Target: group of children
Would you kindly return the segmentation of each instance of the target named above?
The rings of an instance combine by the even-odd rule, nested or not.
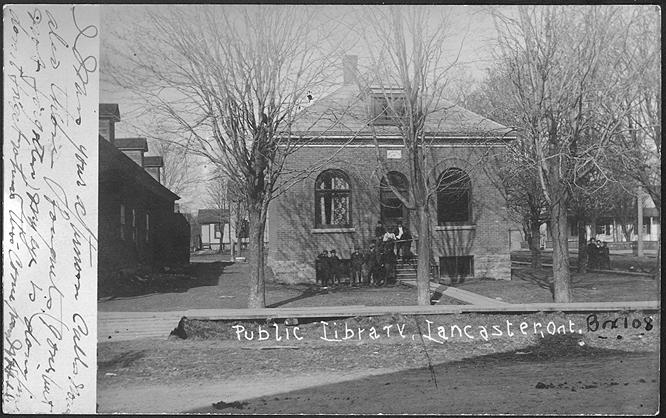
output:
[[[323,250],[318,256],[315,263],[317,278],[317,282],[324,287],[341,283],[341,277],[350,276],[349,287],[364,286],[374,286],[393,285],[396,281],[396,265],[399,258],[404,262],[408,261],[413,255],[410,250],[412,239],[408,229],[399,223],[392,231],[388,231],[378,222],[375,240],[369,244],[368,248],[363,250],[357,245],[351,256],[350,264],[347,264],[337,256],[336,250]]]

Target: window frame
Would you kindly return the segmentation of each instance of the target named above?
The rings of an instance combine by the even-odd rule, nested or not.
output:
[[[651,235],[652,217],[648,216],[644,216],[643,219],[643,226],[642,224],[643,230],[643,234],[647,235]]]
[[[132,212],[132,241],[136,243],[138,238],[138,231],[136,219],[136,209],[132,208],[131,214]]]
[[[469,278],[474,277],[474,255],[463,255],[461,256],[440,256],[439,262],[440,262],[439,268],[441,277],[447,277],[452,279]],[[444,260],[451,260],[455,261],[455,275],[444,274]],[[469,274],[460,274],[459,266],[462,266],[466,264],[469,268]]]
[[[467,225],[473,225],[472,196],[472,190],[473,188],[471,179],[465,170],[455,167],[450,167],[442,172],[438,178],[437,185],[436,199],[437,225],[440,226]],[[441,194],[448,192],[450,197],[452,191],[458,192],[463,190],[465,189],[467,203],[466,216],[465,220],[453,219],[443,219],[443,215],[446,213],[441,206],[442,201],[450,201],[450,199],[442,197]],[[452,181],[456,182],[460,181],[461,185],[455,187],[443,185],[442,181],[444,176],[451,172],[457,172],[461,174],[461,177],[456,178]]]
[[[146,212],[145,215],[145,242],[148,243],[150,242],[150,216],[149,212]]]
[[[370,120],[372,125],[397,125],[399,121],[406,116],[406,98],[400,94],[392,93],[375,93],[370,96],[371,103],[370,106]],[[389,105],[389,101],[393,101],[398,102],[398,107],[394,106],[394,110],[400,110],[391,115],[391,106]]]
[[[121,240],[125,240],[125,235],[126,215],[126,210],[125,205],[121,203],[120,206],[120,238]]]
[[[387,176],[382,177],[380,181],[379,192],[380,214],[380,219],[384,224],[388,218],[400,218],[405,225],[408,221],[408,214],[404,205],[397,195],[395,195],[389,185],[389,177],[393,176],[398,179],[400,184],[396,184],[393,182],[394,187],[403,193],[409,194],[409,181],[406,175],[398,171],[388,171]],[[385,210],[389,210],[392,209],[401,210],[400,216],[396,217],[385,216]],[[396,199],[399,203],[399,207],[394,208],[385,204],[385,201],[390,199]],[[384,199],[388,195],[389,199]]]
[[[343,170],[337,169],[328,169],[321,172],[317,177],[314,184],[314,229],[349,228],[353,228],[352,209],[352,200],[353,188],[347,174]],[[346,217],[348,222],[343,224],[325,223],[325,213],[321,213],[320,198],[328,195],[332,199],[337,196],[342,196],[348,198]],[[341,178],[347,184],[348,188],[344,189],[319,189],[318,185],[323,181],[325,176],[332,178]],[[334,216],[331,211],[331,218]]]

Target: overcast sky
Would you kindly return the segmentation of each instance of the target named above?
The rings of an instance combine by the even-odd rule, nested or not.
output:
[[[432,18],[431,24],[441,24],[440,12],[448,16],[450,42],[447,48],[452,57],[460,51],[459,67],[451,73],[451,78],[470,77],[478,80],[482,78],[485,70],[489,64],[495,33],[492,20],[488,12],[488,6],[437,6],[434,13],[430,14]],[[101,50],[102,60],[100,86],[100,103],[119,103],[122,121],[116,127],[117,136],[122,137],[141,136],[133,126],[142,124],[139,116],[143,110],[141,106],[132,100],[130,92],[124,91],[110,83],[104,67],[104,59],[115,59],[108,54],[110,44],[119,42],[113,35],[114,31],[122,31],[124,26],[140,24],[146,8],[165,7],[189,7],[187,6],[149,6],[101,5]],[[365,55],[362,42],[355,42],[359,37],[348,35],[360,30],[363,22],[358,20],[360,6],[332,5],[316,7],[317,13],[324,19],[334,19],[344,28],[341,32],[342,44],[348,49],[348,53],[358,55],[360,64],[363,64]],[[196,196],[201,196],[206,190],[200,187],[182,196],[181,202],[191,210],[195,211],[203,205]],[[204,162],[198,175],[205,179],[208,167]]]

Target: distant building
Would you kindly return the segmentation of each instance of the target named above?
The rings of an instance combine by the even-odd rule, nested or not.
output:
[[[115,138],[115,123],[121,120],[118,104],[100,104],[99,137],[99,266],[100,272],[108,272],[141,264],[156,267],[189,263],[189,224],[183,215],[175,212],[175,202],[180,197],[160,183],[160,174],[163,164],[162,157],[144,156],[148,149],[146,138]]]
[[[199,209],[197,216],[197,221],[201,228],[201,248],[219,250],[222,245],[229,243],[229,209]]]
[[[248,241],[247,226],[247,220],[241,220],[241,230],[239,234],[236,233],[235,221],[230,223],[230,214],[228,209],[199,209],[197,216],[197,221],[201,228],[201,249],[225,250],[228,249],[231,242],[231,237],[239,237],[240,243],[243,248],[247,245]]]
[[[602,214],[592,223],[585,224],[587,242],[593,238],[607,243],[611,249],[623,249],[627,250],[632,248],[632,244],[638,240],[638,231],[636,231],[638,212],[635,204],[632,210],[631,222],[625,223],[611,213]],[[660,218],[659,213],[652,199],[646,195],[643,200],[641,237],[646,249],[657,250],[660,231]],[[568,219],[569,230],[568,235],[568,243],[570,248],[578,248],[578,230],[576,218],[572,216]],[[546,224],[543,224],[540,229],[544,246],[548,249],[552,248],[552,241]],[[524,248],[528,244],[523,243]]]

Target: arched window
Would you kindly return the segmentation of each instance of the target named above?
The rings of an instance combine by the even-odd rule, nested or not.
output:
[[[407,211],[402,202],[394,193],[389,186],[389,184],[398,190],[403,196],[407,196],[409,184],[407,179],[402,173],[395,171],[390,171],[387,177],[382,178],[380,185],[380,196],[381,218],[382,223],[386,226],[393,226],[399,221],[407,224]]]
[[[351,188],[350,183],[346,174],[339,170],[328,170],[321,173],[316,180],[315,185],[315,225],[317,228],[326,227],[351,227]]]
[[[456,168],[450,168],[441,174],[438,182],[437,195],[437,210],[438,224],[443,225],[450,223],[457,223],[459,224],[470,223],[472,219],[471,212],[471,182],[469,177],[463,170]]]

